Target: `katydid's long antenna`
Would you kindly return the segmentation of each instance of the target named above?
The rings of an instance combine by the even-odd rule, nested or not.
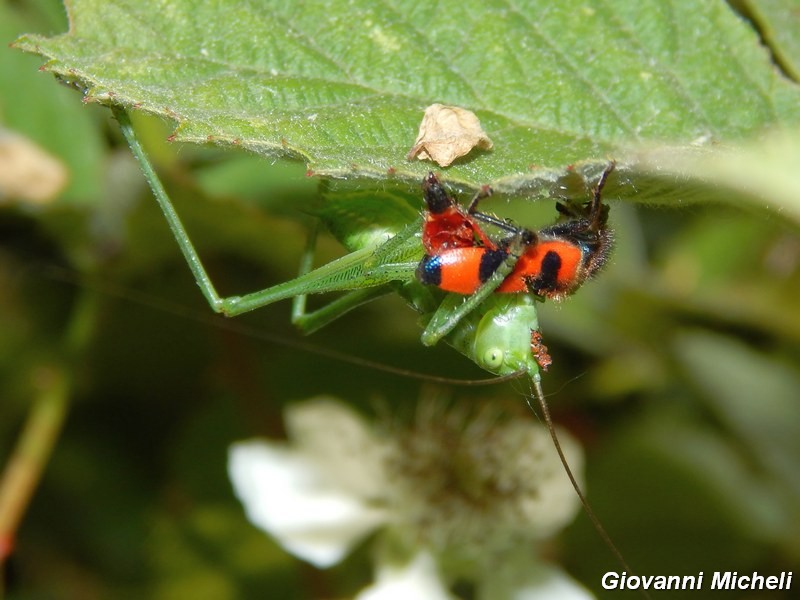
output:
[[[87,282],[74,273],[60,267],[48,265],[43,274],[51,279],[69,284],[86,288],[129,302],[240,335],[266,342],[280,345],[300,351],[325,357],[329,359],[402,377],[442,384],[474,387],[494,385],[521,377],[525,373],[521,371],[499,377],[495,376],[481,379],[459,379],[418,372],[388,364],[352,355],[325,347],[286,337],[218,316],[195,310],[145,293],[135,289],[126,288],[107,282]]]
[[[556,432],[545,396],[540,381],[537,377],[530,376],[532,387],[531,394],[536,399],[563,467],[578,497],[585,512],[603,541],[613,554],[625,571],[633,575],[635,574],[607,532],[585,496],[572,471],[564,454]],[[640,589],[644,598],[651,599],[647,590]],[[527,402],[530,408],[534,410],[529,397],[526,397]]]

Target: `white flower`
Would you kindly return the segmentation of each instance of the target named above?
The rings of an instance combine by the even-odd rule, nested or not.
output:
[[[338,563],[357,542],[388,520],[388,511],[370,500],[380,493],[380,479],[375,469],[381,449],[379,442],[371,438],[367,427],[356,414],[339,404],[327,400],[289,409],[286,420],[289,433],[295,444],[294,449],[282,442],[252,441],[237,443],[230,448],[229,473],[238,497],[243,502],[249,520],[272,535],[287,551],[321,568]]]
[[[229,475],[250,521],[266,531],[288,551],[318,567],[332,567],[369,534],[377,531],[376,582],[361,592],[357,600],[453,599],[449,586],[455,580],[471,582],[479,599],[531,600],[540,598],[585,599],[592,596],[558,569],[540,561],[531,550],[537,541],[556,533],[574,517],[579,504],[545,429],[529,421],[504,419],[496,408],[479,411],[445,410],[440,403],[426,403],[411,428],[394,427],[380,434],[359,415],[338,401],[323,398],[292,406],[285,415],[289,442],[253,441],[232,445],[229,458]],[[562,446],[575,472],[582,469],[582,453],[572,438],[560,432]]]
[[[454,596],[449,593],[442,581],[435,560],[429,552],[421,551],[411,560],[407,564],[399,566],[390,564],[378,566],[376,577],[376,583],[365,589],[358,595],[356,600],[403,600],[414,599],[437,600],[453,600]]]

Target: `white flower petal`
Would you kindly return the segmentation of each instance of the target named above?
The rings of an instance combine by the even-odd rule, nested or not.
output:
[[[249,520],[275,538],[286,550],[318,567],[328,567],[340,561],[353,546],[370,532],[387,520],[386,512],[368,506],[359,498],[342,491],[331,477],[308,457],[292,451],[284,444],[254,441],[234,444],[229,451],[229,475],[238,497],[243,504]]]
[[[571,578],[562,570],[556,566],[540,562],[516,563],[512,560],[502,568],[488,574],[482,583],[478,597],[487,600],[594,600],[594,596],[589,591],[576,581]]]
[[[344,403],[331,397],[321,396],[303,402],[290,404],[285,411],[284,419],[288,434],[294,448],[310,456],[321,468],[335,477],[340,487],[366,499],[381,497],[386,488],[385,473],[386,440],[379,438],[362,415]]]
[[[395,565],[384,565],[379,568],[376,579],[376,583],[359,593],[355,600],[407,600],[411,599],[430,600],[453,600],[453,596],[448,591],[441,579],[437,566],[432,556],[426,552],[420,552],[408,563],[399,567]]]

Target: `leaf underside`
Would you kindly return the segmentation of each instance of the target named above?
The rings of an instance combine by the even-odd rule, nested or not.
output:
[[[800,123],[800,93],[776,71],[753,31],[722,2],[639,1],[610,3],[599,0],[461,1],[456,12],[447,3],[354,1],[350,2],[134,1],[76,0],[69,5],[70,32],[53,38],[26,35],[15,45],[50,59],[45,68],[83,91],[86,100],[145,111],[175,122],[175,141],[237,145],[265,155],[298,157],[319,175],[355,178],[394,177],[416,182],[434,165],[406,158],[426,106],[438,102],[474,110],[495,146],[491,151],[474,151],[448,168],[447,179],[473,187],[489,182],[502,191],[534,189],[572,163],[595,170],[611,156],[622,161],[636,148],[664,143],[680,145],[734,143],[768,127]]]

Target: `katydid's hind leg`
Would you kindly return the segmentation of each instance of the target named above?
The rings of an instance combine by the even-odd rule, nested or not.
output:
[[[361,289],[346,293],[338,298],[311,312],[305,312],[305,302],[302,306],[303,312],[297,312],[293,306],[292,321],[304,334],[313,333],[354,309],[369,302],[392,292],[394,289],[390,284]]]
[[[297,295],[293,298],[291,320],[303,333],[309,334],[321,328],[359,306],[392,291],[389,285],[361,289],[349,292],[322,307],[311,312],[306,312],[307,294],[303,293]],[[298,277],[304,276],[312,271],[315,251],[320,228],[318,221],[309,233],[308,240],[301,259]]]
[[[219,295],[200,258],[154,167],[137,137],[129,116],[123,108],[112,108],[115,117],[126,140],[144,175],[186,262],[188,267],[192,273],[198,286],[212,309],[219,313],[227,313],[227,303],[236,302],[236,298],[224,298]]]
[[[364,302],[389,291],[388,281],[407,279],[412,276],[420,257],[406,258],[410,246],[418,254],[419,248],[413,244],[409,226],[395,237],[391,246],[392,254],[389,258],[379,254],[375,262],[374,274],[364,268],[365,261],[379,253],[367,249],[357,250],[312,272],[311,267],[316,239],[316,231],[311,234],[301,265],[301,277],[262,290],[238,296],[221,297],[217,292],[199,257],[152,164],[136,136],[128,115],[123,109],[115,108],[114,112],[123,133],[148,182],[183,255],[203,294],[214,311],[233,316],[285,299],[295,298],[292,314],[301,327],[316,328]],[[316,316],[305,314],[305,294],[355,290],[336,301],[333,305]]]
[[[309,233],[307,242],[301,259],[298,277],[309,273],[312,269],[315,250],[320,227],[319,222],[316,222]],[[293,323],[299,323],[305,317],[307,294],[303,293],[294,297],[292,304],[292,308],[291,319]]]

